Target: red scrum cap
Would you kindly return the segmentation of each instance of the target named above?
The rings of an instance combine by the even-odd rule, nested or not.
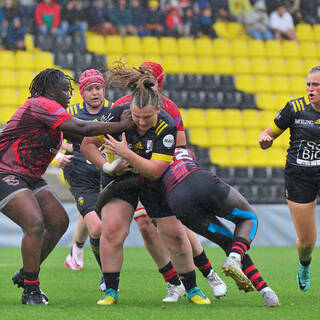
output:
[[[80,93],[83,99],[84,99],[84,97],[83,93],[86,87],[91,86],[89,85],[97,84],[101,85],[105,90],[105,81],[101,72],[95,69],[88,69],[81,74],[79,80],[79,87]]]
[[[158,86],[159,90],[161,89],[163,81],[164,76],[163,71],[163,69],[161,65],[157,63],[153,62],[144,62],[139,66],[142,68],[148,69],[152,70],[153,74],[157,79],[158,83]]]

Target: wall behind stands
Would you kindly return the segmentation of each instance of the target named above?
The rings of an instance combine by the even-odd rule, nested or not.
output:
[[[285,205],[255,205],[254,207],[259,218],[259,226],[257,234],[253,244],[255,246],[295,246],[296,235],[290,215],[288,207]],[[22,233],[19,227],[8,219],[7,217],[0,213],[0,246],[11,247],[19,247],[21,241]],[[64,204],[70,219],[69,228],[58,244],[60,246],[70,246],[72,242],[73,232],[77,222],[77,210],[74,204]],[[125,246],[143,246],[143,242],[135,222],[132,223],[128,238],[126,239]],[[317,208],[317,223],[318,237],[317,246],[319,246],[320,232],[320,205]],[[202,244],[206,246],[215,246],[209,240],[200,237]],[[232,224],[227,223],[232,229]]]

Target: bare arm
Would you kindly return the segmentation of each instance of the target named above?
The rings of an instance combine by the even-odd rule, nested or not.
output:
[[[259,139],[259,144],[262,149],[267,149],[272,146],[274,139],[275,139],[280,135],[276,133],[269,127],[268,127],[260,134]]]
[[[148,179],[155,180],[159,179],[164,172],[168,167],[170,163],[165,161],[154,159],[149,160],[142,157],[137,154],[128,148],[125,133],[122,133],[122,141],[115,140],[112,136],[108,135],[107,143],[108,147],[111,151],[124,159],[135,169],[142,175]]]
[[[176,140],[176,146],[185,146],[186,144],[186,138],[185,131],[177,131]]]
[[[102,144],[102,142],[96,137],[85,137],[82,142],[81,145],[80,150],[81,152],[85,157],[87,159],[94,165],[101,170],[103,166],[106,161],[106,160],[101,153],[99,148]]]

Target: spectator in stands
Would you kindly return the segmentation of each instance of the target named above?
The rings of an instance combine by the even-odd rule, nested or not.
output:
[[[197,20],[197,32],[198,30],[197,36],[201,37],[202,35],[209,36],[210,38],[214,38],[218,37],[214,29],[214,19],[212,15],[212,10],[210,6],[203,8]]]
[[[235,19],[236,18],[232,17],[229,11],[228,0],[212,0],[211,3],[212,10],[215,21],[223,21],[227,22],[230,21],[234,21]]]
[[[297,248],[299,261],[298,267],[297,282],[298,288],[303,291],[308,291],[310,284],[310,266],[313,250],[316,243],[317,233],[316,212],[317,196],[319,192],[320,157],[318,147],[320,143],[318,123],[320,108],[320,66],[315,66],[309,72],[307,78],[307,96],[289,101],[279,112],[270,126],[262,132],[259,138],[259,144],[262,149],[266,149],[271,147],[275,139],[282,134],[285,130],[290,129],[290,145],[287,151],[287,157],[285,169],[285,194],[297,235],[296,248]]]
[[[85,37],[85,33],[87,29],[87,24],[85,20],[85,14],[83,6],[82,1],[78,0],[71,0],[65,4],[62,8],[61,13],[61,27],[63,31],[64,34],[72,34],[78,31],[79,31],[81,37]]]
[[[229,7],[229,11],[232,17],[233,16],[237,22],[242,23],[243,23],[244,19],[248,12],[252,10],[252,7],[249,0],[228,0]]]
[[[159,2],[156,0],[149,0],[148,5],[147,15],[146,24],[146,29],[147,29],[150,36],[159,36],[163,35],[164,31],[164,18],[163,14],[159,8]]]
[[[15,1],[13,0],[6,0],[3,9],[3,13],[5,17],[5,19],[8,23],[9,24],[13,22],[13,21],[16,17],[20,17],[20,12],[18,7]]]
[[[19,5],[18,3],[19,10],[21,14],[22,17],[25,18],[30,19],[34,17],[34,13],[36,5],[36,1],[32,0],[19,0]]]
[[[64,36],[63,30],[60,28],[61,20],[61,9],[59,5],[53,0],[43,0],[38,3],[35,10],[35,22],[37,26],[39,34],[45,36],[49,34],[60,36]]]
[[[302,15],[300,7],[301,7],[301,3],[306,2],[313,2],[311,1],[292,0],[285,0],[283,2],[289,13],[292,15],[293,19],[294,25],[297,25],[302,19]]]
[[[111,22],[109,10],[107,6],[105,4],[103,0],[94,0],[92,4],[90,6],[87,11],[87,20],[89,27],[91,31],[97,32],[105,36],[108,34],[115,34],[115,29],[112,23]]]
[[[274,33],[274,37],[275,39],[279,39],[296,40],[296,36],[294,32],[294,26],[293,19],[290,13],[286,10],[285,6],[281,5],[276,9],[278,10],[273,11],[270,16],[270,27]]]
[[[180,9],[178,6],[171,6],[170,9],[169,13],[167,15],[165,20],[165,24],[167,29],[167,36],[172,36],[179,37],[183,36],[183,21],[181,16]]]
[[[185,9],[183,17],[182,16],[183,22],[183,36],[186,37],[192,37],[196,36],[197,32],[196,25],[196,20],[197,18],[195,13],[192,7],[190,7]]]
[[[320,1],[318,0],[310,0],[306,1],[301,1],[301,12],[303,21],[312,25],[320,23]]]
[[[24,38],[25,40],[26,29],[22,24],[20,19],[18,16],[13,19],[13,21],[8,25],[6,37],[4,39],[4,44],[7,49],[12,50],[25,50],[25,45]]]
[[[0,50],[4,49],[3,48],[3,38],[5,34],[6,30],[4,22],[5,22],[5,18],[3,14],[2,8],[0,6]]]
[[[269,17],[267,13],[266,12],[266,7],[264,1],[259,0],[261,1],[257,1],[254,5],[254,9],[248,13],[245,17],[244,22],[248,35],[257,40],[269,40],[273,39],[273,35],[270,29],[269,28]]]
[[[122,36],[124,36],[128,34],[136,34],[136,30],[132,24],[132,16],[131,9],[127,7],[127,0],[119,0],[117,5],[113,7],[111,16],[111,20],[116,29],[118,34]]]
[[[135,34],[140,35],[138,36],[143,36],[147,35],[146,26],[146,9],[140,5],[140,0],[132,0],[131,3],[132,23],[132,24],[136,30],[135,29]]]

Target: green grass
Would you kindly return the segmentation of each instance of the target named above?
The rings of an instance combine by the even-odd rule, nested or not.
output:
[[[201,273],[197,272],[198,284],[201,289],[211,300],[211,305],[200,306],[191,304],[183,297],[178,303],[166,304],[160,302],[166,293],[166,286],[145,248],[125,248],[125,259],[120,282],[119,304],[111,306],[99,306],[95,304],[102,295],[98,290],[100,274],[92,254],[89,249],[85,249],[85,265],[82,271],[70,271],[64,267],[63,262],[68,252],[69,248],[56,248],[41,268],[40,278],[42,290],[49,296],[51,305],[46,307],[21,305],[21,290],[12,285],[11,276],[21,265],[20,249],[14,248],[0,248],[0,319],[44,319],[49,320],[74,319],[103,319],[107,320],[120,319],[166,319],[170,320],[199,319],[239,320],[264,319],[272,320],[303,319],[320,319],[320,261],[316,254],[312,264],[312,279],[311,286],[308,292],[301,292],[297,288],[295,279],[297,266],[296,248],[253,247],[250,252],[259,269],[267,282],[277,293],[282,306],[278,308],[268,308],[264,307],[262,298],[257,292],[245,293],[238,291],[232,279],[221,275],[220,268],[225,258],[220,248],[206,248],[207,253],[216,269],[228,286],[227,296],[218,300],[213,298],[212,293]]]

